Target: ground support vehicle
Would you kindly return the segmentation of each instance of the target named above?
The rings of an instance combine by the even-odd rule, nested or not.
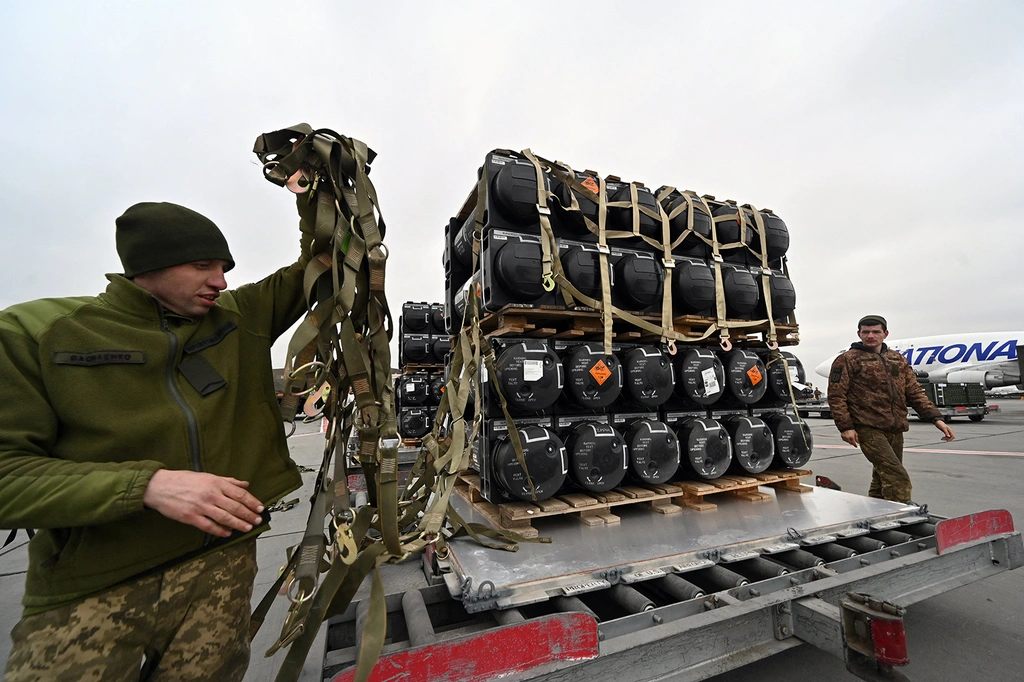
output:
[[[806,418],[812,416],[816,416],[825,419],[832,419],[832,414],[827,399],[822,399],[799,401],[796,404],[796,410],[801,418]]]
[[[847,670],[863,680],[904,679],[896,667],[909,661],[902,620],[908,605],[1024,564],[1024,544],[1007,511],[996,510],[945,520],[921,508],[816,487],[807,492],[769,490],[770,500],[758,503],[723,496],[715,511],[656,514],[638,507],[619,512],[620,524],[587,528],[571,517],[557,517],[537,526],[552,543],[523,543],[516,554],[485,549],[467,540],[453,540],[445,557],[430,549],[423,557],[424,582],[388,597],[388,638],[373,680],[588,680],[701,680],[807,642],[838,657]],[[330,622],[325,635],[323,679],[344,682],[353,678],[352,665],[368,606],[364,600]],[[468,502],[457,497],[456,508],[468,520],[480,520]]]
[[[975,383],[922,383],[922,386],[929,398],[940,412],[946,422],[956,417],[968,417],[971,421],[980,422],[989,412],[983,385]]]

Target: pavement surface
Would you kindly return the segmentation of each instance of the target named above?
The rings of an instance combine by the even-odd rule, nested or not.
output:
[[[912,605],[905,619],[911,664],[902,670],[911,681],[956,682],[979,680],[1024,680],[1024,569],[1006,573]],[[1019,489],[1024,477],[1024,400],[995,401],[1001,409],[978,424],[958,419],[951,422],[958,438],[951,443],[941,443],[939,431],[929,424],[913,422],[907,436],[905,461],[913,477],[915,502],[928,504],[931,512],[950,517],[999,507],[1009,510],[1020,527],[1024,522],[1024,497]],[[810,646],[802,646],[710,679],[716,682],[810,682],[855,680],[838,660]],[[831,420],[810,418],[816,449],[807,468],[831,478],[847,492],[867,493],[871,467],[858,450],[842,442]],[[276,514],[272,527],[259,541],[259,572],[254,593],[254,605],[274,581],[288,547],[299,542],[305,521],[314,473],[304,473],[304,488],[287,497],[302,500],[293,510]],[[17,541],[0,551],[0,661],[5,661],[10,649],[9,632],[19,618],[27,556],[25,535],[19,535]],[[280,597],[254,643],[252,660],[245,681],[274,680],[284,652],[267,659],[262,655],[280,632],[286,612],[286,601]],[[316,467],[324,444],[315,425],[300,425],[290,442],[293,459],[301,465]],[[386,592],[398,591],[424,583],[416,561],[392,569],[386,577]],[[312,653],[302,680],[315,680],[321,651]]]

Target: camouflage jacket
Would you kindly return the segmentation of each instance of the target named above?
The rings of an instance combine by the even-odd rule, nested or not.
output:
[[[941,414],[929,400],[903,355],[882,345],[881,354],[866,350],[860,342],[851,345],[851,349],[839,355],[832,364],[829,380],[828,403],[837,428],[841,431],[854,429],[858,426],[869,426],[888,432],[901,432],[909,430],[907,406],[913,406],[922,418],[933,421],[941,418]]]

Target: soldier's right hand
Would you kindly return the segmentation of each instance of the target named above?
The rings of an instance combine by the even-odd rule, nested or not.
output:
[[[840,435],[843,441],[847,443],[856,447],[859,446],[859,441],[857,431],[854,429],[848,429],[850,430],[842,431]]]
[[[246,533],[263,521],[259,515],[265,507],[246,490],[248,482],[201,472],[162,469],[154,473],[144,494],[143,501],[144,505],[171,519],[193,526],[218,537],[228,537],[234,529]]]

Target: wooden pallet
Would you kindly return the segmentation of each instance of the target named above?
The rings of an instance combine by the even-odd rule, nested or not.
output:
[[[426,372],[440,372],[444,370],[444,364],[433,364],[407,363],[401,367],[401,376]]]
[[[485,337],[516,336],[560,339],[601,340],[605,331],[600,311],[584,307],[569,309],[553,306],[533,306],[510,304],[496,312],[488,313],[481,317],[480,325]],[[641,330],[626,321],[616,318],[613,322],[613,339],[618,342],[657,342],[660,337],[656,334]],[[688,315],[673,318],[673,327],[677,332],[695,337],[704,336],[715,322],[713,318]],[[758,325],[733,331],[729,337],[735,347],[763,346],[768,329],[767,322]],[[776,324],[777,339],[780,346],[795,345],[799,340],[798,325]],[[638,315],[642,319],[660,326],[659,315]],[[698,343],[717,344],[718,338],[717,331]]]
[[[714,480],[678,482],[684,494],[677,502],[683,506],[700,511],[709,511],[717,508],[717,504],[706,500],[709,496],[721,493],[728,493],[735,497],[755,502],[771,500],[771,495],[758,491],[758,487],[763,485],[796,492],[808,492],[814,488],[800,483],[800,478],[811,476],[813,472],[806,470],[771,470],[759,474],[737,475],[724,475]]]
[[[718,505],[706,499],[711,495],[726,494],[751,502],[763,502],[771,499],[771,495],[758,491],[759,486],[764,485],[796,492],[807,492],[814,488],[799,483],[801,478],[813,475],[810,470],[781,470],[746,476],[724,476],[712,481],[677,481],[663,484],[633,485],[622,486],[603,493],[571,493],[536,502],[511,502],[495,504],[484,499],[479,475],[472,472],[462,473],[454,490],[472,504],[475,510],[486,518],[493,526],[515,532],[528,538],[538,537],[539,531],[531,525],[534,520],[545,517],[571,515],[586,526],[613,525],[620,523],[620,518],[611,511],[612,507],[624,505],[641,505],[659,514],[677,514],[688,508],[701,512],[716,509]]]

